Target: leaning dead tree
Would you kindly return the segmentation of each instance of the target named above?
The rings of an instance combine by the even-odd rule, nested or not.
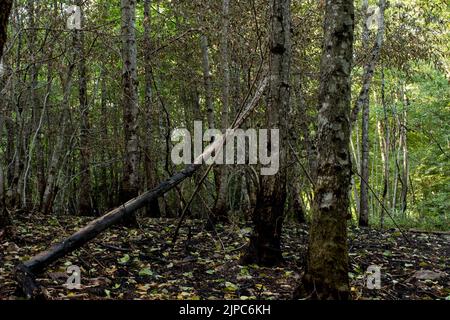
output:
[[[16,278],[19,288],[27,298],[32,298],[43,297],[42,291],[35,280],[36,274],[43,272],[47,267],[59,259],[74,251],[96,237],[105,230],[129,216],[155,199],[163,195],[175,187],[187,178],[191,176],[201,167],[202,163],[207,161],[212,155],[221,149],[229,138],[233,135],[234,131],[240,127],[249,116],[257,105],[267,86],[268,80],[265,76],[259,84],[253,97],[241,112],[234,124],[221,139],[218,139],[208,146],[203,153],[194,160],[194,164],[189,165],[183,170],[161,183],[155,188],[144,193],[130,200],[119,207],[94,220],[84,227],[62,241],[54,245],[49,249],[38,254],[16,268]]]

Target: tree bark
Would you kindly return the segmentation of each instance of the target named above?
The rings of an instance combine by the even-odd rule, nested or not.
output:
[[[369,225],[369,187],[368,185],[370,176],[369,169],[369,147],[370,149],[369,136],[370,90],[372,80],[376,65],[378,62],[383,41],[384,35],[384,22],[385,0],[379,0],[380,15],[378,21],[378,30],[376,40],[370,59],[366,65],[363,80],[362,88],[355,108],[353,112],[352,116],[356,118],[358,110],[362,108],[361,157],[361,169],[360,198],[359,226],[366,227]],[[368,13],[368,1],[364,0],[363,3],[362,9],[365,16],[363,20],[363,47],[367,47],[369,39],[369,30],[367,25]]]
[[[407,204],[408,187],[409,167],[408,151],[407,140],[407,113],[409,102],[407,95],[406,90],[403,86],[402,89],[403,111],[403,120],[401,124],[400,135],[402,150],[402,174],[401,181],[402,185],[401,198],[401,206],[402,214],[406,216]]]
[[[222,5],[222,20],[221,43],[220,47],[221,55],[221,64],[223,80],[221,84],[222,88],[222,110],[221,114],[222,120],[222,130],[228,127],[230,92],[230,73],[228,48],[229,6],[229,0],[223,0]],[[219,167],[217,171],[219,175],[218,184],[218,192],[212,215],[210,221],[213,225],[220,222],[228,222],[228,217],[227,213],[228,209],[227,203],[228,179],[229,175],[227,166],[224,164]],[[225,150],[223,150],[223,158],[226,158]]]
[[[84,32],[81,30],[74,30],[74,46],[76,54],[79,80],[78,81],[78,92],[80,116],[80,181],[79,186],[80,190],[79,199],[79,215],[86,216],[93,215],[93,209],[91,196],[92,190],[91,182],[90,161],[91,156],[90,151],[90,144],[89,133],[90,129],[89,118],[89,110],[87,92],[87,85],[86,62],[84,51]],[[81,8],[81,26],[84,28],[83,0],[77,0],[75,4]]]
[[[12,6],[13,0],[5,0],[0,3],[0,61],[2,61],[3,52],[4,48],[7,38],[7,27],[9,16]],[[1,188],[0,197],[0,232],[11,224],[11,220],[8,212],[6,209],[5,195],[4,188],[4,174],[2,169],[0,169],[0,190]],[[0,121],[0,139],[3,131],[1,127],[3,121]]]
[[[360,173],[362,178],[361,181],[360,186],[359,227],[367,227],[369,224],[369,208],[368,199],[369,195],[367,182],[369,181],[369,115],[370,111],[369,107],[370,103],[370,97],[369,86],[367,86],[367,90],[361,92],[362,97],[360,101],[358,101],[362,106],[361,144],[361,152]],[[368,0],[363,0],[362,5],[363,18],[362,20],[363,24],[362,28],[363,30],[362,37],[363,49],[369,46],[369,30],[367,25],[368,13]],[[367,73],[367,65],[365,69]]]
[[[202,62],[203,76],[205,91],[205,97],[207,114],[208,128],[213,129],[215,128],[214,113],[213,96],[212,89],[211,74],[209,58],[208,47],[208,39],[206,35],[202,34],[200,38],[200,42],[202,55]]]
[[[357,120],[358,114],[361,109],[366,102],[370,93],[370,89],[376,66],[378,63],[381,51],[383,45],[385,26],[384,20],[384,16],[386,4],[386,0],[379,0],[379,10],[378,29],[374,46],[373,46],[367,63],[364,68],[363,78],[361,90],[358,97],[356,104],[352,110],[350,119],[353,124]]]
[[[121,7],[122,23],[121,27],[122,37],[122,49],[123,71],[122,77],[123,93],[122,99],[124,131],[125,139],[124,162],[123,174],[121,190],[119,198],[122,203],[138,194],[139,188],[138,163],[138,145],[137,128],[138,100],[137,87],[138,83],[137,74],[137,53],[135,29],[136,9],[136,0],[121,0]],[[125,223],[131,225],[136,225],[135,215],[129,215]]]
[[[66,136],[68,131],[68,126],[67,124],[70,112],[69,104],[72,82],[74,64],[70,63],[67,72],[67,76],[64,80],[63,75],[61,75],[61,82],[63,82],[63,97],[62,106],[63,108],[60,119],[60,126],[55,145],[49,165],[47,179],[43,195],[42,205],[40,209],[43,213],[47,214],[51,213],[55,197],[57,176],[61,166],[61,160],[64,150],[64,144],[66,140]]]
[[[388,208],[389,188],[389,179],[390,167],[389,160],[390,138],[389,125],[387,113],[387,108],[385,98],[385,83],[384,70],[382,69],[381,96],[381,101],[383,109],[383,122],[379,121],[379,134],[380,144],[381,156],[383,167],[383,184],[382,203],[385,208]],[[384,210],[381,210],[380,223],[380,228],[383,228],[384,224],[385,213]]]
[[[302,223],[306,223],[305,211],[304,208],[303,201],[301,198],[300,192],[299,179],[295,179],[298,181],[294,181],[291,186],[292,187],[291,192],[292,192],[293,210],[294,216],[297,222]]]
[[[272,0],[271,5],[270,34],[270,87],[268,95],[268,104],[266,112],[267,122],[267,129],[279,129],[280,138],[279,163],[280,170],[276,175],[268,176],[262,176],[255,208],[252,216],[254,227],[247,251],[242,260],[246,264],[256,263],[261,265],[270,266],[277,265],[283,261],[281,249],[281,237],[284,209],[286,197],[286,170],[287,120],[287,115],[289,110],[290,90],[291,31],[290,0]]]
[[[29,29],[27,40],[28,53],[30,57],[30,63],[29,74],[30,78],[29,89],[29,103],[32,113],[32,124],[28,130],[27,136],[33,136],[28,145],[25,157],[25,166],[23,174],[23,186],[21,192],[22,199],[21,200],[21,207],[26,209],[28,200],[27,194],[30,190],[30,194],[29,198],[31,203],[32,195],[32,189],[29,188],[28,179],[32,158],[35,146],[36,145],[38,154],[42,154],[42,149],[39,143],[40,140],[33,138],[39,136],[40,110],[40,105],[39,98],[36,92],[38,81],[39,68],[36,62],[36,55],[34,51],[36,44],[36,19],[37,14],[34,1],[28,0],[26,5],[26,9],[28,14],[28,25]]]
[[[318,137],[317,141],[318,155],[318,173],[313,210],[306,270],[302,283],[295,295],[317,299],[348,299],[350,295],[348,273],[347,222],[349,215],[349,194],[351,182],[351,162],[349,149],[350,137],[351,77],[353,46],[354,20],[354,8],[352,0],[327,0],[326,5],[324,25],[324,39],[321,63],[321,76],[319,94]]]
[[[145,153],[144,164],[146,180],[146,189],[154,188],[157,180],[156,173],[157,157],[155,157],[154,144],[154,128],[156,123],[155,119],[156,115],[155,109],[152,102],[153,95],[152,88],[152,83],[151,50],[152,46],[151,41],[151,17],[151,0],[144,0],[144,42],[145,80],[145,117],[146,128],[145,137],[146,144],[144,151]],[[157,198],[156,200],[151,201],[146,208],[146,215],[150,217],[160,217],[161,215],[159,204]]]

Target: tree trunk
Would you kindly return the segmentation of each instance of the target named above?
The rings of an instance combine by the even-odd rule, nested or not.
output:
[[[123,71],[122,77],[123,93],[122,101],[123,113],[123,120],[125,139],[124,162],[123,174],[121,190],[119,198],[120,202],[124,203],[128,199],[136,197],[139,189],[138,162],[138,148],[137,125],[138,103],[137,84],[138,86],[137,71],[137,53],[135,29],[136,9],[136,0],[121,0],[121,6],[122,24],[121,28],[122,36],[122,49]],[[126,224],[132,225],[136,224],[135,216],[131,215],[127,217]]]
[[[302,223],[306,223],[305,211],[304,208],[303,201],[301,198],[300,192],[299,179],[297,178],[292,184],[292,188],[291,193],[292,191],[293,208],[294,216],[297,222]]]
[[[13,0],[5,0],[0,3],[0,61],[2,61],[3,51],[6,42],[7,36],[7,27],[9,16],[12,6]],[[4,174],[2,169],[0,169],[0,190],[1,188],[0,197],[0,232],[11,224],[11,220],[8,212],[6,209],[5,195],[4,188]],[[0,140],[2,137],[2,131],[3,133],[2,122],[4,121],[0,121]]]
[[[90,168],[90,148],[89,133],[90,129],[89,120],[89,110],[87,92],[87,82],[86,67],[84,49],[84,32],[81,30],[74,30],[74,45],[78,66],[79,86],[78,90],[79,96],[80,124],[80,182],[79,187],[80,191],[79,198],[79,215],[86,216],[93,215],[92,201],[91,196],[92,190]],[[83,29],[84,27],[84,15],[82,7],[84,0],[77,0],[75,4],[81,8],[81,23]]]
[[[4,174],[3,167],[4,166],[0,165],[0,237],[1,239],[1,234],[5,228],[8,232],[9,227],[11,224],[11,218],[8,211],[7,210],[6,205],[5,190],[4,185],[5,187],[5,179]],[[0,110],[0,135],[3,131],[3,124],[4,120],[3,115],[3,110]],[[3,100],[3,98],[0,98],[1,99]],[[0,102],[3,103],[3,101]]]
[[[208,129],[215,129],[214,106],[212,79],[211,81],[212,76],[211,72],[209,54],[209,48],[208,39],[205,33],[200,36],[200,44],[202,55],[202,64],[203,78],[205,94],[205,100],[207,116]],[[219,191],[218,190],[220,174],[220,170],[219,170],[216,165],[213,169],[214,177],[215,190]]]
[[[389,188],[389,174],[390,170],[389,159],[390,137],[389,129],[389,125],[387,113],[387,108],[385,98],[385,82],[384,71],[382,68],[381,98],[381,103],[382,101],[384,120],[383,118],[383,123],[379,122],[379,134],[380,144],[381,156],[383,167],[383,184],[382,203],[385,208],[388,208]],[[383,228],[384,224],[385,213],[384,210],[381,210],[380,223],[380,228]]]
[[[401,142],[402,148],[402,174],[401,181],[402,185],[401,198],[401,206],[402,214],[406,216],[407,204],[408,186],[409,168],[407,138],[407,110],[409,105],[409,101],[407,96],[406,89],[402,87],[403,111],[403,120],[401,124],[400,135]]]
[[[283,261],[281,250],[281,237],[284,209],[286,197],[286,169],[287,122],[287,115],[289,110],[290,90],[290,70],[291,48],[290,31],[291,33],[290,0],[273,0],[271,4],[270,39],[270,89],[268,95],[268,104],[266,112],[268,129],[279,129],[280,138],[279,163],[280,170],[276,175],[262,176],[256,203],[252,218],[253,218],[254,228],[247,251],[241,262],[248,264],[255,263],[267,266],[276,265]]]
[[[200,40],[201,49],[202,55],[202,62],[203,76],[205,91],[205,97],[207,114],[208,128],[213,129],[215,128],[214,115],[213,95],[212,90],[211,74],[209,58],[208,47],[208,40],[206,35],[202,33]]]
[[[42,204],[40,209],[43,213],[48,214],[52,211],[54,201],[56,194],[56,181],[61,165],[61,158],[63,157],[64,147],[68,130],[68,120],[70,111],[69,104],[72,82],[74,64],[70,63],[67,72],[67,77],[64,79],[61,73],[61,82],[63,82],[63,97],[62,106],[63,108],[60,119],[60,127],[49,165],[47,179],[43,197]]]
[[[361,146],[361,152],[360,173],[362,178],[360,185],[359,227],[367,227],[369,224],[368,184],[364,182],[369,182],[369,116],[370,94],[369,89],[362,94],[360,103],[362,107]],[[369,30],[367,25],[368,13],[368,0],[363,0],[362,4],[363,20],[362,18],[363,25],[362,30],[363,28],[362,38],[363,48],[367,48],[369,39]]]
[[[229,65],[228,42],[229,12],[229,0],[223,0],[222,5],[222,20],[221,43],[220,49],[221,53],[221,63],[223,80],[221,84],[222,90],[222,110],[221,114],[222,120],[222,131],[228,127],[230,92],[230,70]],[[213,210],[210,223],[215,224],[221,222],[228,222],[228,217],[227,213],[228,209],[227,202],[229,169],[225,163],[219,167],[217,171],[219,175],[218,184],[218,195]],[[225,150],[223,150],[223,158],[226,158]]]
[[[151,48],[152,48],[151,41],[151,0],[144,0],[144,43],[145,79],[145,120],[146,128],[145,137],[146,145],[144,149],[145,154],[144,163],[146,182],[146,189],[154,188],[157,180],[156,173],[157,157],[155,157],[154,144],[154,131],[156,114],[152,101],[153,96],[152,85]],[[155,199],[150,202],[146,208],[146,215],[150,217],[160,217],[161,215],[158,199]]]
[[[360,173],[362,178],[360,185],[360,202],[359,225],[361,227],[367,227],[369,224],[369,186],[368,186],[370,174],[369,173],[369,136],[370,88],[376,65],[379,59],[382,44],[384,35],[384,14],[385,0],[379,0],[380,13],[377,37],[372,54],[364,69],[365,70],[362,87],[353,116],[355,117],[358,110],[362,108],[362,113],[361,152],[361,164]],[[363,25],[363,47],[368,47],[369,31],[367,23],[368,18],[368,0],[363,0],[362,10],[364,14]]]
[[[364,105],[368,100],[368,96],[370,92],[370,89],[376,66],[379,60],[381,49],[383,44],[385,27],[384,20],[385,4],[385,0],[379,0],[379,10],[378,29],[376,37],[376,41],[372,49],[367,63],[364,68],[364,72],[363,76],[362,87],[356,104],[351,113],[351,121],[353,124],[356,120],[359,112]]]
[[[28,25],[29,29],[27,40],[28,53],[30,57],[30,61],[29,74],[30,78],[29,89],[29,103],[32,113],[31,125],[28,130],[27,136],[33,136],[30,142],[27,146],[27,150],[24,158],[25,160],[25,165],[23,175],[23,186],[21,190],[21,207],[26,209],[28,199],[27,195],[29,190],[30,196],[29,194],[30,203],[33,198],[32,191],[28,182],[28,178],[30,170],[31,162],[36,142],[40,142],[35,138],[39,134],[40,112],[40,105],[39,98],[36,92],[38,81],[39,68],[36,62],[36,55],[34,51],[36,46],[36,32],[35,30],[36,26],[35,19],[37,15],[35,10],[34,1],[28,0],[26,5],[26,9],[28,14]],[[39,144],[37,147],[38,152],[42,153],[42,148]]]
[[[12,208],[20,208],[21,182],[21,173],[23,172],[25,152],[25,133],[26,127],[25,125],[26,113],[24,109],[25,104],[23,95],[19,91],[17,87],[14,86],[12,96],[12,105],[15,116],[12,127],[12,139],[15,139],[14,146],[14,153],[12,169],[12,175],[10,185],[8,192],[8,205]],[[16,63],[14,75],[17,79],[17,81],[21,81],[20,77],[21,75],[22,62],[21,57],[23,53],[23,34],[21,31],[24,27],[23,22],[24,18],[20,14],[19,10],[14,10],[15,17],[13,26],[17,35],[17,42]]]
[[[37,178],[38,190],[39,208],[43,208],[43,197],[45,192],[46,184],[45,164],[46,163],[42,146],[40,151],[37,148],[43,145],[43,134],[39,134],[40,131],[44,131],[42,127],[41,129],[36,131],[36,141],[37,159],[36,157],[37,167]],[[43,108],[41,116],[42,120],[44,120],[46,107],[51,103],[51,98],[53,86],[53,75],[55,63],[50,59],[47,63],[47,75],[46,96],[45,96]]]
[[[315,183],[315,174],[310,171],[317,171],[312,167],[315,167],[316,157],[312,155],[312,150],[315,149],[313,140],[310,134],[309,127],[312,121],[312,117],[307,117],[307,109],[305,100],[303,94],[300,77],[298,76],[292,86],[294,88],[293,93],[295,97],[295,102],[291,100],[289,111],[289,118],[290,120],[288,125],[289,143],[293,148],[297,147],[297,140],[296,127],[300,119],[300,126],[303,139],[301,148],[306,151],[309,165],[309,172],[301,172],[301,165],[300,161],[294,153],[295,150],[289,150],[288,155],[290,161],[297,163],[289,168],[289,176],[293,178],[291,180],[288,184],[288,197],[294,216],[299,223],[305,223],[306,221],[303,201],[300,194],[301,190],[301,173],[305,174],[312,185]]]
[[[360,195],[359,201],[360,199],[359,226],[361,227],[367,227],[369,224],[369,205],[368,201],[369,195],[369,189],[368,185],[369,179],[369,100],[363,106],[362,119],[361,146],[361,165],[360,170],[361,172]]]
[[[306,271],[296,295],[316,299],[348,299],[350,295],[348,273],[347,222],[349,215],[349,194],[351,182],[351,163],[349,147],[350,139],[351,74],[353,47],[354,19],[354,9],[352,0],[327,0],[324,25],[325,32],[321,65],[321,78],[319,96],[318,137],[317,141],[318,155],[318,175],[316,187]]]

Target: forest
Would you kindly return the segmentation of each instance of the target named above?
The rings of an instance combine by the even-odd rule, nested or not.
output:
[[[0,0],[0,300],[256,300],[450,300],[450,4],[444,0],[84,0]]]

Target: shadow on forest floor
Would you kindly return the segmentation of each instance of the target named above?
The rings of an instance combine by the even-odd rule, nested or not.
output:
[[[246,244],[251,230],[249,226],[228,226],[218,232],[220,238],[204,231],[201,222],[194,220],[186,222],[176,246],[172,248],[170,241],[177,221],[172,219],[140,219],[140,229],[128,229],[121,227],[112,228],[83,248],[57,262],[37,279],[51,299],[290,299],[303,271],[308,234],[306,226],[291,224],[284,229],[283,246],[285,264],[277,268],[244,267],[238,264],[242,248]],[[350,276],[353,299],[441,299],[450,296],[449,258],[450,254],[450,234],[407,233],[410,243],[396,230],[381,231],[370,229],[366,230],[351,228],[349,232],[350,264]],[[16,235],[13,241],[0,240],[0,299],[14,299],[15,285],[12,272],[18,263],[47,248],[52,243],[60,240],[88,222],[91,218],[53,217],[34,215],[16,222]],[[366,270],[371,265],[381,266],[381,290],[369,290],[366,285]],[[65,285],[68,276],[65,269],[72,264],[81,267],[81,289],[69,290]]]

